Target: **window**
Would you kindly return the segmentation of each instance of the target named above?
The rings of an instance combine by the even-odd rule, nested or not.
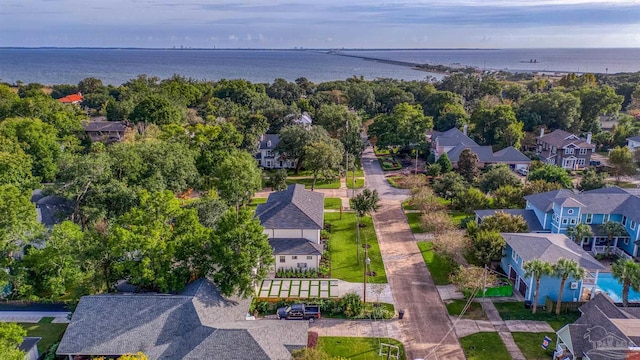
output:
[[[572,209],[568,209],[567,213],[570,215],[574,213],[574,210]]]
[[[285,256],[280,256],[279,258],[279,262],[281,263],[285,263],[286,261],[286,260]]]
[[[297,267],[300,268],[307,268],[307,263],[297,263]]]
[[[307,258],[307,260],[313,260],[313,256],[312,255],[308,255]]]
[[[552,153],[555,154],[556,154],[556,150],[557,151],[555,146],[553,146],[552,149]]]
[[[592,222],[592,220],[593,214],[586,214],[586,221],[585,219],[586,224],[591,224]]]
[[[579,150],[579,155],[586,155],[588,150],[585,148],[583,148]]]
[[[621,222],[623,226],[626,226],[627,222],[627,217],[625,216],[623,216],[622,221],[623,222]]]
[[[294,256],[296,255],[292,256],[292,260],[297,260],[298,256]]]
[[[562,220],[562,224],[564,225],[568,224],[568,220],[569,219],[565,218],[563,219]]]
[[[636,222],[632,220],[630,222],[630,229],[634,230],[636,225]]]
[[[575,225],[577,221],[575,218],[571,218],[573,219],[570,219],[570,224]]]
[[[578,162],[578,166],[580,166],[584,167],[585,165],[585,160],[584,158],[580,158],[576,161]]]
[[[626,245],[630,244],[629,243],[629,239],[630,238],[626,237],[623,239],[623,243]]]
[[[512,258],[516,263],[518,260],[518,255],[516,251],[512,249]]]
[[[574,154],[574,148],[566,148],[564,152],[564,153],[568,155],[569,154]]]
[[[603,218],[603,222],[607,222],[610,221],[610,214],[604,214]]]

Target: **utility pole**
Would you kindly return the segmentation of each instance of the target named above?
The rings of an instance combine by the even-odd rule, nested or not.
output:
[[[417,175],[418,167],[418,154],[419,150],[420,149],[416,148],[416,154],[415,171],[415,175]]]

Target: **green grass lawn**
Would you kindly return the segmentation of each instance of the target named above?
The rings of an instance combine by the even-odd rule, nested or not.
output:
[[[554,330],[558,330],[566,324],[574,322],[579,316],[579,312],[575,311],[574,312],[562,313],[558,315],[544,311],[539,307],[536,314],[532,314],[530,309],[524,309],[524,302],[493,302],[503,320],[529,320],[546,321]]]
[[[27,336],[32,337],[42,337],[38,344],[38,350],[40,354],[44,354],[50,346],[59,341],[60,341],[66,329],[68,324],[62,323],[17,323],[27,330]]]
[[[408,200],[403,201],[402,205],[404,210],[419,210],[418,206],[411,203],[411,199],[406,199]]]
[[[452,261],[446,256],[436,253],[433,249],[433,243],[426,241],[424,242],[418,242],[417,244],[422,254],[424,260],[434,281],[435,285],[446,285],[450,283],[449,276],[453,270],[452,265]]]
[[[399,346],[400,350],[400,360],[406,360],[402,343],[394,339],[386,338],[373,338],[351,337],[318,337],[318,349],[325,352],[332,357],[343,357],[352,360],[377,360],[384,359],[379,356],[380,343],[385,343]]]
[[[466,214],[462,212],[456,211],[450,211],[449,214],[453,221],[456,226],[460,226],[461,222],[470,215]]]
[[[342,212],[342,219],[340,219],[340,213],[332,212],[325,212],[325,223],[331,223],[331,229],[330,249],[331,257],[331,277],[351,282],[363,282],[363,248],[359,248],[360,260],[359,264],[356,258],[356,218],[355,213]],[[367,282],[376,283],[387,283],[386,275],[377,239],[372,221],[370,217],[365,217],[364,220],[365,227],[360,227],[360,234],[361,244],[365,242],[371,246],[368,250],[368,256],[371,260],[370,269],[378,274],[374,277],[369,277]]]
[[[364,187],[365,183],[365,179],[363,178],[356,178],[355,185],[355,189],[359,189]],[[352,189],[354,188],[353,179],[351,178],[349,178],[346,183],[346,185],[348,189]]]
[[[419,213],[406,213],[407,219],[412,233],[423,233],[427,232],[426,230],[422,228],[420,221],[421,214]]]
[[[386,178],[389,183],[391,187],[398,188],[403,188],[398,182],[397,180],[404,178],[401,176],[392,176]]]
[[[356,178],[360,177],[364,177],[364,171],[361,169],[359,169],[355,171],[355,176]],[[348,173],[348,177],[351,178],[354,174],[354,173],[350,166]]]
[[[462,317],[462,318],[466,319],[479,320],[489,320],[482,308],[480,303],[475,302],[471,302],[471,304]],[[467,302],[467,300],[450,300],[445,304],[448,311],[449,315],[455,316],[459,316]]]
[[[325,210],[329,209],[334,210],[339,210],[342,206],[342,200],[339,198],[334,198],[330,197],[324,199],[324,208]]]
[[[553,350],[555,347],[556,334],[552,333],[531,333],[513,332],[512,335],[517,345],[524,355],[527,360],[537,360],[550,359],[553,355]],[[547,336],[552,339],[546,351],[541,345],[545,336]]]
[[[497,332],[481,332],[460,338],[460,342],[468,360],[510,360],[511,357]]]
[[[252,198],[250,202],[247,206],[247,207],[251,209],[255,212],[256,207],[260,204],[262,204],[266,203],[267,199],[268,198]]]
[[[324,181],[320,179],[316,180],[315,189],[340,189],[340,181],[339,179],[329,182]],[[306,185],[305,186],[306,189],[310,190],[313,182],[313,178],[297,178],[293,179],[289,178],[286,181],[287,185],[294,184],[294,183]]]

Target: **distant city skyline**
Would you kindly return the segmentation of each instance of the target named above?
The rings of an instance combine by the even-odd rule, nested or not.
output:
[[[535,48],[640,47],[640,1],[634,0],[406,0],[373,1],[369,0],[231,0],[227,1],[185,0],[115,0],[109,1],[87,0],[80,2],[68,0],[2,0],[0,7],[0,46],[31,47],[52,46],[57,47],[226,48],[503,48]]]

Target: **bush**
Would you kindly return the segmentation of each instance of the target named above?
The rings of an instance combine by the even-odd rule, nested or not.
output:
[[[361,314],[363,310],[363,305],[361,299],[359,295],[355,293],[347,293],[340,301],[341,307],[343,308],[343,312],[345,316],[350,317],[355,317]]]

